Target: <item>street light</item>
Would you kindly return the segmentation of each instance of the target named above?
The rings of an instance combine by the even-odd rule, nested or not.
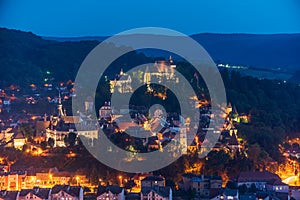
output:
[[[118,177],[120,182],[120,186],[122,186],[122,176],[121,175]]]

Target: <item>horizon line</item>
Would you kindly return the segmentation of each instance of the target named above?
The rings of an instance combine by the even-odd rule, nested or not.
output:
[[[206,32],[198,32],[190,34],[185,34],[188,36],[192,36],[204,34],[227,35],[299,35],[300,33],[300,32],[287,32],[269,33],[258,33],[240,32],[210,32],[204,31]],[[10,30],[19,31],[33,34],[39,36],[43,38],[86,38],[91,37],[89,38],[96,37],[106,37],[104,38],[110,37],[115,35],[117,34],[107,35],[74,35],[70,36],[56,35],[50,35],[38,34],[32,31],[28,30],[23,30],[15,28],[11,28],[0,26],[0,28]],[[172,35],[163,34],[158,34],[156,35],[161,35],[172,36]],[[173,35],[174,36],[176,36],[177,35]],[[139,33],[142,34],[144,33]],[[157,34],[152,34],[155,35]]]

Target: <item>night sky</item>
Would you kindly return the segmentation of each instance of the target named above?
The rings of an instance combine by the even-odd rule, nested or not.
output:
[[[125,30],[140,27],[151,26],[169,28],[188,34],[208,32],[215,33],[248,33],[263,34],[286,33],[300,33],[300,0],[195,0],[191,1],[175,0],[101,0],[6,0],[0,0],[0,27],[12,28],[26,31],[30,31],[36,34],[44,36],[57,36],[61,37],[80,36],[105,36],[112,35]]]

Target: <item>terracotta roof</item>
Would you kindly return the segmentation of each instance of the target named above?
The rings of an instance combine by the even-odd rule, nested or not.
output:
[[[18,132],[15,136],[14,139],[25,139],[24,134],[22,132]]]
[[[63,119],[65,123],[80,123],[80,116],[63,116]]]
[[[120,128],[118,129],[125,130],[130,127],[133,127],[138,126],[136,123],[132,122],[120,122],[116,124],[118,125],[117,126]]]

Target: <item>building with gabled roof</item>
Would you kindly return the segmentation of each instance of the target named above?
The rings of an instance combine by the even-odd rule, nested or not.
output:
[[[165,186],[165,178],[161,176],[149,176],[145,177],[145,178],[141,180],[141,185],[142,189],[144,187],[150,187],[161,186],[161,187]]]
[[[115,185],[103,186],[99,185],[97,192],[97,200],[125,200],[124,189],[124,188]]]
[[[22,132],[18,132],[14,137],[13,140],[13,144],[15,149],[17,149],[22,150],[22,149],[26,142],[26,139],[23,133]]]
[[[141,200],[172,200],[172,191],[171,187],[166,187],[157,186],[153,187],[142,187],[141,194]]]
[[[264,171],[260,172],[261,171],[258,171],[254,172],[240,172],[235,179],[237,186],[246,185],[249,189],[253,183],[254,184],[258,190],[262,190],[263,191],[267,190],[267,184],[271,184],[274,183],[276,184],[281,182],[282,184],[280,177],[276,174],[272,173],[268,171]]]
[[[52,188],[51,195],[51,200],[61,200],[65,199],[72,200],[83,200],[83,191],[82,187],[78,186],[60,185],[56,185]]]
[[[18,199],[19,193],[18,191],[0,191],[0,200],[14,200]]]

